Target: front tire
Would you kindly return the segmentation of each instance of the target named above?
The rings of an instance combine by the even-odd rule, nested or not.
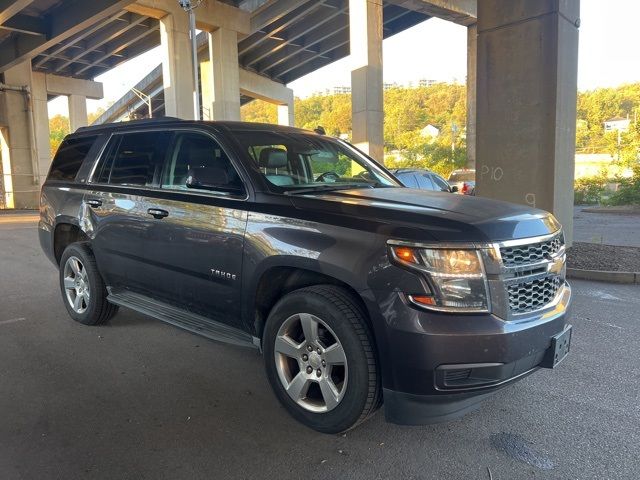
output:
[[[276,395],[281,403],[294,418],[311,428],[324,433],[338,433],[352,428],[366,419],[378,408],[381,402],[380,380],[378,371],[372,334],[367,324],[365,313],[349,292],[342,288],[331,285],[317,285],[290,292],[278,302],[270,313],[265,328],[263,345],[267,376]]]
[[[87,325],[99,325],[107,322],[118,312],[118,306],[112,304],[107,301],[107,291],[102,278],[98,270],[95,259],[91,250],[86,243],[73,243],[64,250],[60,261],[59,278],[63,302],[69,314],[75,321]]]

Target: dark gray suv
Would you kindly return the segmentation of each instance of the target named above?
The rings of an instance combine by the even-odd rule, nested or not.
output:
[[[551,213],[497,201],[405,188],[383,167],[347,143],[317,133],[271,125],[225,122],[199,122],[164,119],[82,128],[66,138],[57,153],[41,193],[40,245],[58,267],[63,302],[73,320],[92,326],[107,322],[123,306],[215,340],[262,350],[268,378],[280,402],[300,422],[323,433],[347,430],[372,415],[383,402],[388,421],[405,424],[419,424],[452,419],[474,408],[482,398],[541,367],[554,368],[568,353],[571,331],[566,319],[572,292],[565,280],[565,249],[561,227]]]

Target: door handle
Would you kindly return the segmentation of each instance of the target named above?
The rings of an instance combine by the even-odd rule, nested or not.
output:
[[[149,208],[146,212],[151,215],[156,219],[161,219],[168,216],[169,212],[163,209]]]
[[[90,207],[97,208],[101,206],[102,206],[102,201],[98,199],[88,199],[87,201],[86,199],[86,204],[90,206]]]

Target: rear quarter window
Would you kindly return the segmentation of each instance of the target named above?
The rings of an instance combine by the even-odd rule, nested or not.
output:
[[[97,138],[97,136],[85,136],[87,137],[72,138],[64,140],[60,146],[53,160],[48,176],[48,180],[70,181],[74,180],[83,162]]]

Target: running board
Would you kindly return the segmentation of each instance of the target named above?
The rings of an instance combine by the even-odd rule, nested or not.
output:
[[[244,331],[164,303],[140,294],[124,290],[115,291],[109,288],[108,302],[128,308],[191,332],[213,340],[240,346],[254,348],[259,348],[259,340]]]

